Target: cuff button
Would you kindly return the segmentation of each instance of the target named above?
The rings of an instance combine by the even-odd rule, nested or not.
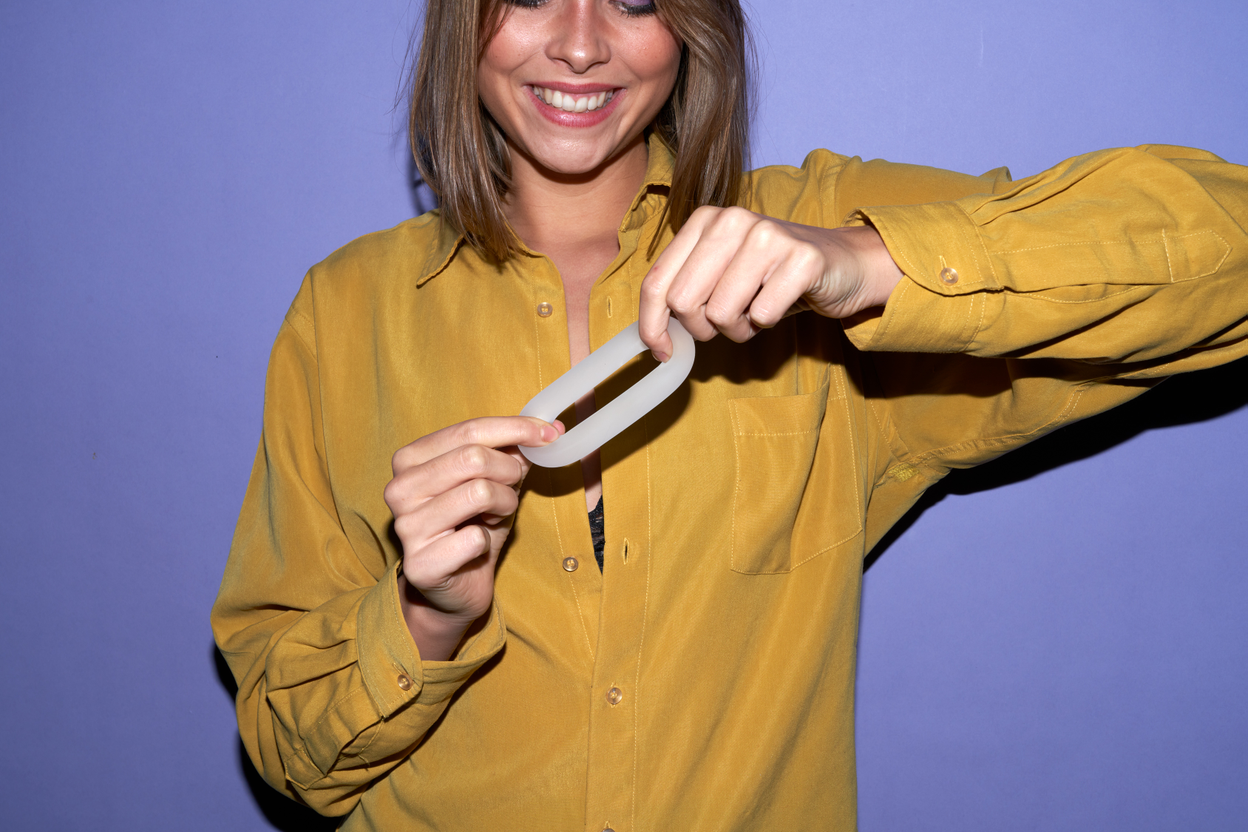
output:
[[[939,273],[940,280],[947,285],[955,285],[959,280],[959,276],[956,270],[945,266]]]
[[[400,674],[397,678],[397,683],[400,689],[404,691],[410,690],[412,686],[412,680],[405,674]]]

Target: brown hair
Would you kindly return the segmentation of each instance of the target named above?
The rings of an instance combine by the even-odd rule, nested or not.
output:
[[[423,39],[410,75],[409,139],[420,176],[439,198],[443,219],[464,234],[469,243],[490,256],[503,260],[519,248],[503,213],[503,200],[510,183],[510,158],[504,135],[479,101],[477,74],[481,53],[501,24],[506,0],[427,0]],[[666,209],[666,220],[677,230],[699,205],[730,205],[738,200],[742,172],[748,160],[749,98],[753,54],[745,17],[737,0],[655,0],[657,15],[684,43],[675,89],[652,127],[675,156],[672,186]]]

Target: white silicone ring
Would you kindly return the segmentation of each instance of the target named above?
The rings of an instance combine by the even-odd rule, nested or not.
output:
[[[631,387],[551,444],[537,448],[520,446],[521,453],[534,464],[549,468],[560,467],[582,459],[639,419],[674,392],[687,377],[693,365],[695,353],[694,340],[673,316],[669,321],[667,331],[673,345],[672,356]],[[520,414],[553,422],[560,413],[607,378],[630,359],[647,349],[640,338],[637,323],[633,323],[548,386],[529,401]]]

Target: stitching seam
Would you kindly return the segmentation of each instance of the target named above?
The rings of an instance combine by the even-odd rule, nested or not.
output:
[[[763,437],[772,436],[783,436],[804,435],[816,431],[812,430],[806,430],[783,432],[738,432],[734,431],[734,434],[740,436],[759,436]]]
[[[1062,287],[1053,287],[1035,292],[1010,292],[1008,297],[1020,301],[1042,301],[1048,303],[1073,305],[1097,303],[1117,297],[1122,294],[1155,286],[1161,284],[1135,284],[1126,286],[1102,297],[1083,299],[1062,299],[1050,297],[1041,293],[1041,292]]]
[[[647,511],[646,580],[643,601],[643,614],[641,624],[639,628],[636,667],[634,686],[634,728],[632,740],[633,744],[633,771],[631,783],[630,808],[630,828],[636,828],[635,818],[638,758],[639,716],[641,701],[640,675],[646,626],[648,618],[648,603],[651,575],[654,558],[651,511],[651,502],[652,480],[650,468],[650,438],[647,415],[642,421],[645,443]]]
[[[1100,241],[1094,240],[1052,244],[999,251],[998,255],[1021,253],[1058,248],[1097,246],[1128,245],[1152,242],[1156,243],[1158,238],[1145,237],[1125,240],[1118,240]],[[1165,233],[1163,229],[1161,243],[1165,243]]]

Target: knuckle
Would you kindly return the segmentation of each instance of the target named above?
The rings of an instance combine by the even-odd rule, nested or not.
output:
[[[478,479],[470,482],[467,489],[466,497],[470,506],[477,509],[482,509],[486,507],[491,503],[492,493],[489,483],[484,480]]]
[[[759,221],[750,228],[747,237],[750,243],[762,246],[773,246],[783,235],[781,229],[775,223],[768,221]]]
[[[479,420],[470,420],[460,423],[458,433],[459,445],[476,445],[483,444],[481,440],[482,432],[481,426]]]
[[[395,533],[404,545],[405,554],[411,554],[407,552],[408,545],[407,542],[414,534],[416,530],[414,529],[415,521],[413,517],[409,514],[403,514],[394,517],[394,527]]]
[[[799,241],[794,244],[793,255],[794,261],[801,267],[807,268],[814,267],[822,267],[824,259],[822,253],[816,245],[805,241]]]
[[[408,446],[405,446],[395,451],[392,456],[391,463],[392,474],[397,477],[399,473],[407,467]]]
[[[703,224],[713,220],[725,211],[731,211],[731,208],[725,209],[709,205],[704,205],[697,208],[690,214],[689,223]]]
[[[393,511],[400,500],[401,492],[401,487],[396,478],[389,481],[383,489],[383,498],[386,503]]]
[[[733,323],[737,317],[725,304],[712,300],[705,306],[705,315],[708,321],[720,329]]]
[[[462,554],[471,556],[481,554],[489,550],[490,542],[488,532],[479,525],[469,525],[462,529],[457,541]]]
[[[478,444],[462,446],[459,451],[459,464],[464,473],[476,475],[487,469],[489,460],[488,449]]]
[[[679,315],[689,315],[698,309],[700,305],[690,293],[682,291],[669,296],[668,301],[668,307]]]
[[[759,225],[758,215],[746,209],[739,206],[732,206],[722,210],[719,219],[728,226],[735,228],[740,228]]]

